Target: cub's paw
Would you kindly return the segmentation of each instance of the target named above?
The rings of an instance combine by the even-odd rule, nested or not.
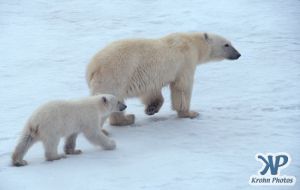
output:
[[[19,160],[17,161],[13,161],[13,166],[19,167],[24,166],[28,164],[27,161],[23,160]]]
[[[105,144],[106,145],[102,147],[106,150],[114,150],[116,147],[116,142],[114,140],[110,140]]]
[[[45,159],[48,161],[53,161],[67,158],[67,156],[63,154],[59,154],[61,155],[51,156],[49,156]]]
[[[70,150],[65,150],[65,153],[71,155],[75,155],[83,153],[82,152],[82,151],[78,149],[74,150],[76,149],[68,149]]]

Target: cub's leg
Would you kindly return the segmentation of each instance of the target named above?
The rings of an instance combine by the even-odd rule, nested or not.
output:
[[[145,113],[148,115],[153,115],[159,111],[163,104],[164,100],[163,95],[162,97],[161,89],[160,91],[152,92],[150,92],[141,97],[141,99],[145,106]]]
[[[199,113],[194,111],[190,111],[190,104],[192,91],[193,83],[193,74],[189,74],[191,75],[184,75],[177,79],[173,82],[170,85],[171,92],[172,108],[177,111],[178,117],[183,118],[193,118],[198,117]]]
[[[65,154],[81,154],[82,152],[81,150],[77,149],[77,150],[75,149],[76,145],[76,140],[78,135],[79,134],[75,133],[71,135],[66,138],[65,141],[64,150]]]
[[[37,135],[38,131],[37,129],[33,129],[31,126],[27,126],[22,135],[17,146],[16,147],[14,152],[12,156],[12,164],[15,166],[23,166],[27,165],[27,162],[24,160],[23,159],[28,150],[37,140]]]
[[[45,149],[45,157],[47,161],[51,161],[58,160],[64,158],[66,158],[66,156],[62,154],[63,155],[59,155],[57,152],[58,145],[60,140],[59,137],[56,137],[52,136],[45,139],[42,139],[43,144]]]
[[[85,129],[83,132],[84,135],[92,144],[100,146],[104,149],[107,150],[112,150],[116,148],[116,144],[115,141],[107,137],[102,131],[97,128],[93,129]]]
[[[107,119],[109,116],[105,117],[103,117],[100,121],[99,125],[102,132],[104,134],[107,136],[109,136],[109,132],[103,128],[104,123]]]

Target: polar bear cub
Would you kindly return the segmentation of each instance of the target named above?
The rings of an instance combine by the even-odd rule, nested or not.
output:
[[[45,150],[45,157],[47,161],[57,160],[65,157],[65,155],[59,155],[57,151],[58,145],[61,137],[66,137],[64,149],[65,154],[80,154],[81,150],[75,150],[75,142],[74,138],[69,138],[72,136],[82,132],[87,139],[92,143],[96,145],[99,145],[106,150],[110,150],[115,149],[116,145],[114,141],[107,137],[101,130],[102,125],[108,116],[113,112],[118,112],[126,109],[126,105],[118,101],[115,96],[107,94],[103,94],[72,101],[52,101],[45,104],[38,108],[30,117],[22,133],[20,140],[16,147],[12,157],[12,164],[15,166],[23,166],[28,163],[23,158],[28,150],[35,142],[40,141],[42,142]]]

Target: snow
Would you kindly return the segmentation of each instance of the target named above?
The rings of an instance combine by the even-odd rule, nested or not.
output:
[[[221,189],[225,190],[258,188],[248,184],[249,177],[256,174],[262,165],[253,158],[257,152],[288,152],[292,157],[292,164],[281,172],[288,175],[300,176],[300,82],[300,19],[300,1],[218,0],[205,1],[201,0],[181,1],[177,0],[153,1],[117,1],[105,0],[75,1],[41,0],[37,1],[1,0],[0,5],[0,131],[0,190],[69,189],[132,189]],[[135,113],[137,120],[135,125],[124,127],[111,127],[106,123],[105,127],[117,142],[117,149],[113,151],[105,151],[91,145],[81,136],[78,140],[78,147],[83,150],[83,154],[52,162],[44,162],[42,144],[36,144],[25,157],[29,165],[22,168],[10,167],[10,157],[25,122],[28,117],[37,106],[49,100],[74,98],[88,95],[88,90],[85,80],[85,68],[91,57],[109,42],[123,38],[142,37],[153,38],[180,31],[209,31],[228,37],[243,56],[239,60],[214,63],[199,66],[196,73],[192,101],[192,109],[200,112],[200,117],[196,119],[178,119],[170,108],[169,89],[164,89],[165,104],[159,113],[150,117],[143,114],[143,106],[137,98],[128,101],[128,113]],[[292,187],[262,187],[266,189],[300,189],[299,181]]]

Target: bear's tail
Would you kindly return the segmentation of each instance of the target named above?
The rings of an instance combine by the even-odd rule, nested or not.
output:
[[[86,71],[86,81],[89,87],[91,86],[91,82],[95,75],[96,74],[97,74],[99,68],[97,67],[100,67],[96,64],[92,62],[92,63],[89,64]]]
[[[18,144],[17,145],[14,152],[12,156],[12,164],[15,166],[23,166],[27,164],[25,160],[23,160],[23,158],[27,152],[30,147],[37,141],[39,131],[39,127],[37,126],[32,126],[32,125],[28,123],[24,129],[24,130]]]

